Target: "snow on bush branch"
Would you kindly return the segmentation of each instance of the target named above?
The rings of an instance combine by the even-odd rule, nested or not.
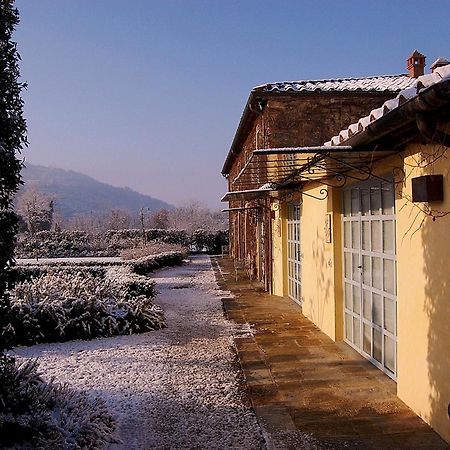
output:
[[[131,260],[130,263],[131,263],[133,272],[140,275],[146,275],[158,269],[165,267],[169,267],[183,264],[184,253],[178,252],[166,252],[157,255],[153,255],[145,256],[141,258],[135,260]]]
[[[76,391],[67,386],[45,381],[39,375],[36,360],[28,360],[19,365],[10,356],[2,355],[0,367],[0,383],[3,388],[0,392],[0,447],[5,448],[31,448],[76,449],[89,448],[104,449],[108,448],[109,444],[118,442],[114,435],[116,423],[108,411],[105,402],[99,398],[89,398],[85,393]]]
[[[16,345],[31,345],[36,343],[80,339],[91,339],[95,337],[138,333],[166,327],[162,309],[152,302],[155,295],[154,282],[146,278],[133,273],[129,265],[108,269],[104,277],[92,275],[83,271],[68,273],[63,270],[50,270],[40,277],[19,283],[11,292],[11,321],[10,325]]]
[[[145,235],[139,229],[126,229],[124,230],[111,230],[104,233],[91,233],[84,231],[67,231],[55,232],[43,231],[35,233],[21,233],[18,237],[16,251],[16,257],[20,258],[47,257],[74,257],[119,256],[123,250],[141,248],[145,244],[153,243],[178,245],[186,248],[190,247],[196,250],[205,250],[211,253],[220,253],[222,245],[228,244],[228,233],[224,231],[210,231],[199,229],[190,234],[182,230],[165,230],[151,229],[145,230]]]
[[[12,272],[14,280],[19,282],[28,280],[32,277],[38,277],[48,273],[53,272],[57,269],[62,270],[66,273],[76,274],[80,272],[100,277],[104,277],[108,268],[126,266],[134,273],[142,275],[148,274],[158,269],[166,267],[170,267],[182,264],[186,255],[186,251],[175,251],[161,252],[157,254],[152,254],[146,255],[145,248],[143,252],[144,256],[132,259],[113,261],[97,259],[91,260],[76,260],[70,258],[59,260],[50,260],[43,264],[38,261],[27,261],[13,267]],[[133,256],[138,256],[141,252],[133,252]]]

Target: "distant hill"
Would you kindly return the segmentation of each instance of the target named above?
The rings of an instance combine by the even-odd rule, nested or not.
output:
[[[129,188],[116,187],[96,180],[81,173],[27,163],[22,173],[24,184],[23,190],[30,184],[35,184],[40,191],[51,196],[54,200],[55,210],[61,213],[64,217],[69,218],[78,213],[102,212],[117,208],[130,210],[134,212],[143,207],[153,210],[164,208],[173,210],[173,206],[161,200],[136,192]]]

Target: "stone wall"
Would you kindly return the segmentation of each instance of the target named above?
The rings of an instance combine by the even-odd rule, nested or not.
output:
[[[395,96],[391,93],[309,93],[302,94],[269,95],[263,112],[250,122],[254,116],[249,115],[250,119],[243,128],[244,136],[240,137],[243,144],[229,174],[229,191],[247,188],[235,185],[232,182],[256,148],[266,148],[322,145],[334,135],[338,134],[342,129],[366,115],[373,109],[378,107],[386,100]],[[233,256],[246,263],[253,276],[262,279],[258,264],[258,249],[265,248],[264,275],[266,285],[271,282],[272,262],[270,252],[271,242],[257,242],[257,220],[250,216],[251,212],[230,212],[230,248]],[[270,212],[267,205],[261,212],[259,220],[265,221],[266,239],[270,239]],[[250,206],[251,202],[235,201],[230,203],[231,208]]]
[[[378,107],[388,99],[395,96],[391,94],[370,94],[366,93],[356,94],[324,94],[307,94],[300,96],[294,96],[278,97],[269,99],[264,114],[268,123],[268,141],[270,147],[314,146],[321,145],[349,125],[367,114],[373,109]]]

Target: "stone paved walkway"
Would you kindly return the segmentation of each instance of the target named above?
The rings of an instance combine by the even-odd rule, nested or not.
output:
[[[216,258],[215,271],[220,288],[233,292],[235,298],[223,298],[223,305],[227,317],[239,323],[250,323],[254,331],[252,336],[235,338],[235,342],[248,387],[251,400],[260,422],[268,435],[268,448],[296,448],[289,444],[288,435],[296,430],[309,433],[325,448],[340,449],[410,449],[437,450],[450,448],[435,432],[407,407],[396,395],[396,384],[344,343],[336,343],[319,330],[314,324],[302,315],[299,307],[288,299],[267,295],[257,283],[246,280],[242,277],[236,282],[233,266],[229,259]]]

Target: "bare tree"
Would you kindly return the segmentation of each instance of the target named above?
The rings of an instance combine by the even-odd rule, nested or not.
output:
[[[70,230],[92,232],[92,233],[100,231],[102,228],[100,216],[92,212],[90,213],[80,213],[75,215],[68,220],[66,224],[66,228]]]
[[[183,229],[192,234],[196,229],[203,229],[211,231],[224,230],[228,228],[226,215],[220,212],[211,210],[197,201],[192,201],[189,203],[179,207],[169,213],[169,227],[176,229]]]
[[[141,207],[139,215],[141,229],[142,237],[142,246],[145,247],[147,242],[147,237],[145,227],[145,208],[143,207]]]
[[[59,232],[60,232],[63,230],[65,221],[63,215],[57,212],[56,211],[53,215],[52,226],[52,231]]]
[[[121,209],[113,209],[107,214],[105,222],[107,229],[114,230],[126,229],[131,227],[133,223],[133,220],[129,211]]]
[[[29,231],[32,233],[45,230],[50,230],[52,225],[53,215],[54,211],[53,204],[53,200],[48,196],[39,191],[36,185],[32,185],[19,197],[17,209],[19,214],[22,216],[26,223]]]
[[[153,211],[149,214],[149,216],[147,221],[149,229],[150,228],[161,229],[168,229],[169,227],[169,211],[166,209],[161,209]]]

